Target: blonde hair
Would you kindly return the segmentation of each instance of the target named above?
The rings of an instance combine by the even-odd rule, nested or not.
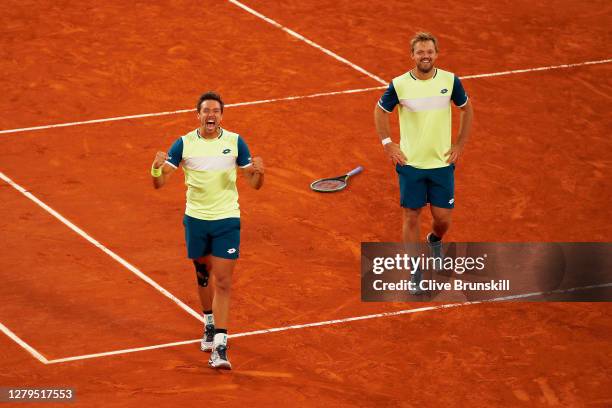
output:
[[[415,52],[414,51],[415,44],[419,42],[432,41],[434,45],[435,51],[438,52],[438,43],[436,37],[431,34],[432,33],[426,32],[419,32],[415,34],[415,35],[411,40],[411,52]]]

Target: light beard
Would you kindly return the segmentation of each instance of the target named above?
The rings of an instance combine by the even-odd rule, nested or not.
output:
[[[433,68],[434,70],[434,66],[432,62],[431,64],[430,62],[429,69],[426,70],[424,69],[418,64],[416,66],[417,69],[420,73],[427,74],[432,71]]]

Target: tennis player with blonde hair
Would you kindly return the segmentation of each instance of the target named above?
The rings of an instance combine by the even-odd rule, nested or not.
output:
[[[402,238],[404,242],[419,242],[419,218],[422,208],[429,203],[433,221],[432,230],[427,235],[426,240],[436,257],[440,257],[442,240],[451,225],[451,212],[455,205],[454,188],[454,176],[455,164],[465,148],[473,119],[473,108],[460,80],[455,74],[435,67],[438,56],[438,41],[431,33],[419,32],[411,39],[411,57],[415,65],[411,70],[393,79],[375,107],[374,117],[376,129],[386,155],[395,166],[399,178],[400,204],[403,209],[402,220]],[[398,104],[399,108],[400,144],[392,142],[389,115]],[[460,111],[460,124],[458,134],[453,144],[451,136],[451,101]],[[413,275],[413,281],[421,281],[421,270]]]

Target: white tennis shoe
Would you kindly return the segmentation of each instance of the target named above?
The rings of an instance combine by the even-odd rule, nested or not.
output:
[[[231,370],[231,364],[227,357],[227,341],[228,335],[225,333],[216,333],[214,337],[214,343],[213,348],[208,364],[211,368],[224,369]]]
[[[223,345],[217,345],[212,352],[209,360],[208,364],[211,368],[224,369],[231,370],[231,364],[227,357],[227,346]]]

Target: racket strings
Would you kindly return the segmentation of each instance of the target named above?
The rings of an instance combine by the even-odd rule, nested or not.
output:
[[[346,184],[344,181],[340,180],[320,180],[320,181],[313,183],[312,187],[318,190],[328,191],[332,191],[337,190],[343,188]]]

